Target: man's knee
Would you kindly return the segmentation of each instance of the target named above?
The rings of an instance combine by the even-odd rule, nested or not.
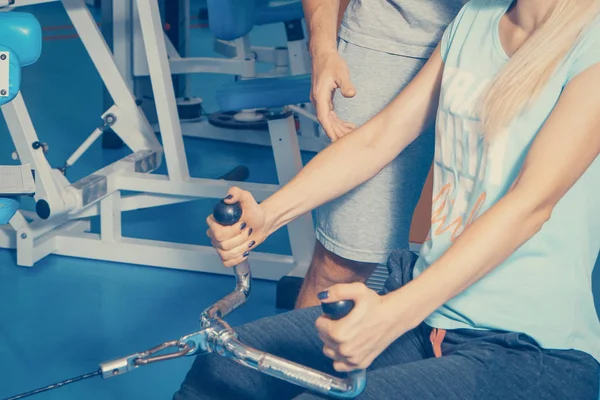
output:
[[[315,252],[309,271],[309,275],[320,283],[327,285],[342,283],[350,283],[358,281],[365,281],[374,271],[376,264],[356,261],[344,258],[339,256],[325,248],[321,243],[317,241]]]

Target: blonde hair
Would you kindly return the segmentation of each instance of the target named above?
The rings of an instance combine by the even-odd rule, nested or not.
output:
[[[482,118],[485,134],[488,139],[508,126],[519,113],[529,107],[532,101],[536,99],[556,69],[576,42],[582,32],[592,21],[598,13],[600,1],[596,0],[557,0],[555,5],[535,31],[510,59],[490,86],[483,99]]]

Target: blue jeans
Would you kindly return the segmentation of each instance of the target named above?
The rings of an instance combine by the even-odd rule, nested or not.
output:
[[[496,331],[464,330],[447,331],[441,346],[442,356],[436,357],[429,339],[432,328],[422,324],[395,340],[373,363],[367,373],[367,386],[357,400],[381,400],[385,399],[404,400],[538,400],[598,400],[600,366],[590,355],[574,350],[550,350],[540,348],[533,339],[522,333]],[[174,396],[173,400],[229,399],[305,399],[319,399],[325,397],[263,374],[217,355],[212,354],[197,357],[179,390]],[[310,308],[286,313],[252,322],[236,329],[241,341],[253,347],[326,372],[333,373],[332,361],[323,355],[321,343],[313,324],[321,312],[319,308]],[[416,256],[408,251],[394,252],[387,263],[390,274],[384,291],[394,290],[409,281]]]

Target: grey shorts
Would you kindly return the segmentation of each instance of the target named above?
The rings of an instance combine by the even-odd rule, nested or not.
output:
[[[316,210],[316,237],[325,248],[343,258],[361,262],[384,264],[392,250],[408,247],[412,216],[419,199],[433,159],[434,151],[434,132],[425,132],[374,178],[341,197],[332,201]],[[413,78],[423,66],[426,60],[395,55],[368,49],[340,40],[338,46],[338,51],[348,64],[351,79],[357,90],[356,96],[347,100],[337,91],[334,97],[334,108],[340,118],[360,126],[373,117],[389,103]]]

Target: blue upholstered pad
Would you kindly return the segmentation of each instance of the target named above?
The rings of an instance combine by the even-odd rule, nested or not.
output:
[[[304,15],[301,1],[299,0],[294,2],[281,5],[272,5],[258,8],[255,24],[258,25],[264,25],[273,23],[304,19]]]
[[[20,89],[21,79],[21,67],[32,64],[38,60],[41,54],[42,40],[42,34],[41,27],[37,19],[32,15],[27,13],[13,12],[0,13],[0,106],[6,104],[14,99],[17,95]]]
[[[290,76],[271,78],[265,78],[240,81],[225,86],[217,93],[217,100],[221,111],[232,111],[246,109],[277,107],[309,102],[310,98],[311,75],[306,75]]]
[[[0,45],[11,49],[18,57],[21,66],[26,66],[35,63],[39,58],[41,54],[42,44],[42,31],[39,21],[32,15],[28,13],[16,12],[0,12]]]
[[[218,39],[228,41],[237,39],[246,35],[252,30],[256,18],[257,0],[207,0],[207,5],[209,20],[209,27],[214,36]]]

